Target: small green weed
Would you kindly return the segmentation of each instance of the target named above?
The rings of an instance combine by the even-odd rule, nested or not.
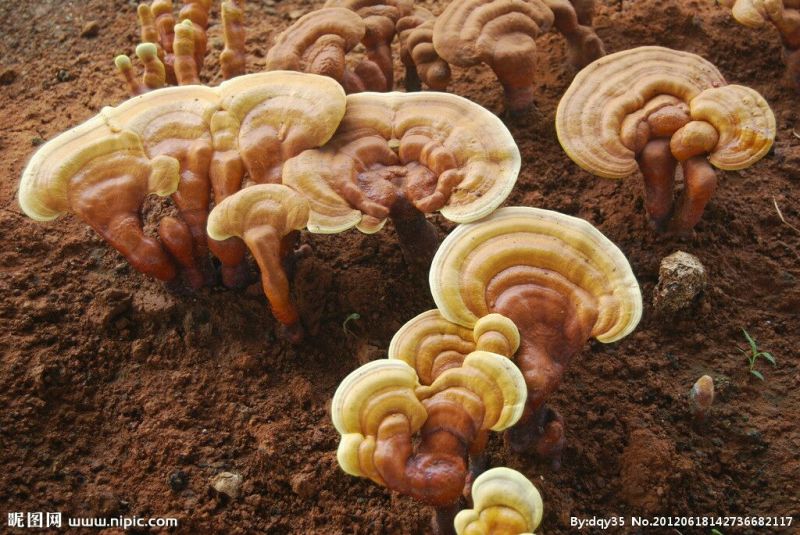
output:
[[[349,324],[354,321],[359,320],[361,317],[359,313],[350,313],[345,319],[342,324],[342,330],[347,334],[352,336],[356,336],[354,332],[349,328]]]
[[[738,348],[747,358],[749,365],[749,370],[752,375],[763,381],[765,380],[763,374],[755,368],[759,358],[763,358],[769,362],[774,366],[776,366],[776,360],[771,353],[759,350],[757,343],[743,327],[742,331],[749,345],[749,350]]]

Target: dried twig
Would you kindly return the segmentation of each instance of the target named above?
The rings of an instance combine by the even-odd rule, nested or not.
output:
[[[790,228],[799,234],[800,234],[800,229],[799,229],[793,225],[786,221],[780,209],[774,196],[773,196],[772,200],[777,213],[781,221],[785,224]]]

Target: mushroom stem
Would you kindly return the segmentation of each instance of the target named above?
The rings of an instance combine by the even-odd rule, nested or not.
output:
[[[644,188],[645,206],[650,218],[658,231],[664,231],[673,209],[673,192],[677,160],[672,156],[669,139],[656,139],[648,142],[640,154],[637,160],[644,179]]]
[[[141,221],[137,214],[121,214],[111,218],[106,222],[96,221],[90,214],[82,213],[79,209],[78,215],[91,226],[110,244],[126,257],[132,266],[139,271],[162,281],[171,281],[178,275],[174,264],[158,241],[144,235]]]
[[[463,501],[460,501],[453,505],[434,508],[434,513],[431,521],[432,527],[432,531],[434,535],[456,535],[454,524],[455,517],[463,507]]]
[[[158,234],[165,247],[180,265],[187,285],[194,290],[201,288],[207,282],[207,277],[199,267],[195,254],[192,234],[187,224],[175,218],[167,216],[163,218],[159,224]]]
[[[568,45],[570,62],[576,67],[582,68],[605,54],[603,43],[590,26],[581,25],[575,7],[567,0],[546,0],[546,3],[555,15],[554,26],[558,32],[564,36]]]
[[[401,199],[392,208],[390,215],[396,229],[403,256],[407,264],[413,269],[426,273],[429,267],[441,241],[437,229],[425,216],[410,203]],[[398,209],[397,205],[402,203],[402,208]]]
[[[415,92],[420,91],[422,87],[420,78],[415,65],[411,64],[412,65],[405,65],[405,78],[404,85],[407,92]]]
[[[285,243],[274,229],[268,225],[259,225],[244,233],[244,241],[252,253],[260,269],[263,289],[272,309],[273,314],[279,322],[283,324],[292,343],[299,343],[302,339],[302,328],[300,324],[299,315],[290,296],[289,280],[284,269]]]
[[[565,432],[563,419],[559,412],[544,404],[536,407],[529,402],[521,419],[514,427],[506,432],[506,440],[510,448],[516,452],[526,452],[532,449],[541,460],[549,462],[553,470],[559,470],[561,466],[563,449],[565,444]]]
[[[220,64],[224,80],[228,80],[245,73],[246,60],[244,15],[243,4],[244,0],[226,0],[221,5],[224,45],[224,49],[220,55]]]
[[[438,396],[425,402],[429,417],[421,431],[421,440],[415,454],[410,424],[406,416],[398,414],[385,418],[379,427],[374,454],[375,466],[389,488],[439,508],[451,508],[457,505],[461,497],[467,477],[467,451],[476,434],[476,424],[473,416],[458,402]]]
[[[715,192],[717,184],[717,178],[715,170],[703,156],[696,156],[681,163],[684,176],[684,189],[678,200],[670,226],[670,230],[679,234],[690,232],[702,217],[705,207]]]

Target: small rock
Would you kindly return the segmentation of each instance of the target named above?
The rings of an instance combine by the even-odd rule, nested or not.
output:
[[[707,274],[705,268],[697,257],[681,251],[679,251],[664,258],[661,263],[659,271],[659,280],[654,290],[653,303],[656,312],[664,314],[673,314],[690,306],[694,300],[705,288],[707,284]]]
[[[288,15],[290,19],[294,20],[298,19],[304,15],[304,11],[300,9],[295,9],[291,11],[290,11]]]
[[[212,478],[210,485],[217,493],[228,496],[229,498],[234,499],[238,497],[240,488],[244,479],[240,474],[228,472],[221,472]]]
[[[137,339],[132,342],[131,347],[131,355],[133,359],[138,362],[145,362],[150,352],[150,344],[147,340],[143,339]]]
[[[80,37],[87,38],[91,38],[95,37],[99,34],[100,26],[97,21],[87,21],[83,26],[80,33]]]
[[[7,68],[0,71],[0,85],[9,85],[15,81],[18,75],[17,71],[11,68]]]
[[[187,487],[188,483],[188,475],[180,470],[172,473],[169,477],[168,482],[171,489],[175,492],[179,492]]]
[[[59,69],[57,73],[56,77],[59,82],[66,82],[71,80],[74,78],[72,74],[68,71],[64,69]]]
[[[31,145],[34,146],[39,146],[43,144],[44,144],[45,140],[40,137],[36,136],[31,139]]]
[[[318,493],[318,486],[316,476],[312,473],[300,473],[292,477],[290,481],[290,485],[294,493],[298,495],[300,498],[309,499]]]

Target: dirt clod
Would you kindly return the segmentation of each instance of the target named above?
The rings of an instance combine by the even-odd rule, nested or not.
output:
[[[96,21],[87,21],[83,26],[80,33],[80,37],[87,38],[91,38],[95,37],[99,34],[100,28],[100,24]]]
[[[653,293],[653,306],[658,313],[665,314],[673,314],[690,306],[698,295],[704,290],[707,284],[707,277],[706,270],[698,258],[693,255],[679,251],[664,258],[661,263],[659,271],[659,279]]]
[[[210,485],[216,492],[235,500],[238,496],[244,478],[239,473],[221,472],[212,478]]]

